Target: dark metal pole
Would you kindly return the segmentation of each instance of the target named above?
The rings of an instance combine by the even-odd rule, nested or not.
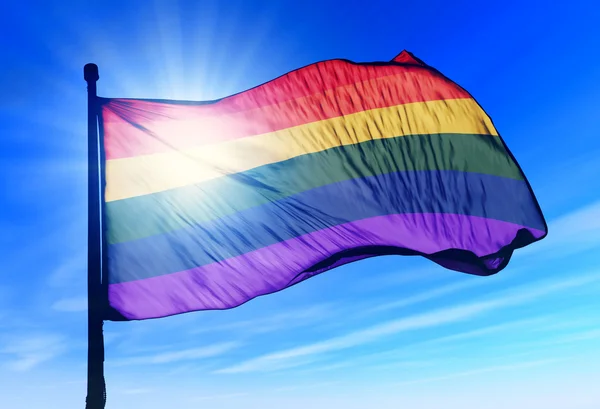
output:
[[[98,116],[97,93],[96,83],[99,79],[98,68],[95,64],[85,64],[84,69],[84,78],[87,83],[88,99],[88,360],[86,409],[104,409],[105,405],[104,362],[104,348],[102,306],[103,306],[101,280],[101,221],[99,143],[97,123]]]

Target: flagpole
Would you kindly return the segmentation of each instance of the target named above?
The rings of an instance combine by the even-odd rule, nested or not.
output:
[[[103,302],[102,298],[101,267],[101,220],[99,146],[98,130],[97,93],[96,83],[99,79],[98,68],[95,64],[85,64],[84,69],[84,78],[87,83],[88,101],[88,345],[86,409],[105,409],[104,360],[103,320],[102,311]]]

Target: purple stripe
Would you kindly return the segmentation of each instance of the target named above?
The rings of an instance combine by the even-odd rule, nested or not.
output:
[[[469,251],[480,257],[491,255],[510,245],[521,229],[528,230],[536,240],[544,236],[545,232],[507,222],[473,216],[450,214],[401,214],[376,217],[339,225],[268,246],[239,256],[188,270],[141,280],[113,284],[109,285],[109,304],[129,320],[162,317],[191,311],[233,308],[255,297],[275,292],[339,265],[376,255],[372,253],[361,255],[355,253],[320,268],[315,268],[319,263],[335,255],[353,249],[382,247],[403,249],[429,255],[442,251],[454,249]],[[492,274],[501,264],[503,259],[499,258],[483,263],[469,263],[464,260],[432,256],[432,260],[447,267],[472,274]]]

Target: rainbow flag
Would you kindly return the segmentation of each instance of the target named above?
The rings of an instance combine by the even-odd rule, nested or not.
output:
[[[329,269],[364,258],[386,254],[421,255],[449,269],[477,275],[492,275],[506,266],[514,250],[545,237],[547,225],[526,178],[487,115],[467,91],[405,51],[388,63],[356,63],[345,60],[330,60],[306,66],[257,87],[217,101],[203,102],[99,98],[105,160],[105,189],[104,202],[109,305],[126,319],[146,319],[200,310],[233,308],[257,296],[279,291]]]

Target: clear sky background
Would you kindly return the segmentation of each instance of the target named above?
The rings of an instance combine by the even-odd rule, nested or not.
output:
[[[338,268],[277,294],[262,297],[230,311],[191,313],[157,320],[105,324],[108,408],[237,408],[454,409],[596,409],[600,407],[600,176],[600,27],[600,6],[594,1],[319,1],[47,1],[3,1],[0,13],[0,404],[5,409],[54,408],[83,408],[85,397],[86,349],[86,89],[81,68],[90,61],[100,65],[100,96],[202,100],[218,98],[252,87],[298,67],[324,59],[345,58],[361,62],[389,60],[405,48],[467,89],[484,107],[528,176],[549,224],[549,237],[517,253],[504,271],[493,277],[476,277],[450,271],[415,257],[380,257]]]

